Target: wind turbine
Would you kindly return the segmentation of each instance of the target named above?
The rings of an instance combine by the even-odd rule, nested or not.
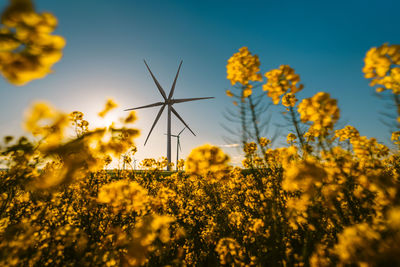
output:
[[[171,135],[172,137],[176,137],[177,139],[177,149],[176,156],[177,154],[176,159],[176,169],[178,172],[178,165],[179,155],[179,151],[181,151],[180,140],[180,135],[186,128],[186,127],[182,130],[180,130],[182,131],[177,134],[179,135]]]
[[[155,77],[144,59],[144,62],[150,74],[165,102],[158,102],[151,104],[134,108],[127,109],[124,111],[134,110],[152,107],[161,106],[161,107],[152,126],[146,139],[144,144],[145,146],[147,142],[165,107],[167,106],[168,113],[167,122],[167,155],[168,163],[167,170],[170,171],[171,155],[171,112],[177,117],[195,137],[196,135],[190,128],[174,108],[173,105],[177,103],[180,103],[205,99],[210,99],[215,97],[188,98],[180,99],[172,99],[174,92],[176,83],[180,70],[183,61],[181,61],[176,75],[170,91],[168,97],[167,96],[164,90],[159,83]]]

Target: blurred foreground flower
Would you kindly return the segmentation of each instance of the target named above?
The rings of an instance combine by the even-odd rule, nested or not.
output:
[[[149,201],[146,190],[137,183],[132,181],[124,180],[118,180],[120,181],[115,181],[106,185],[102,186],[99,190],[97,201],[100,203],[104,203],[109,205],[113,208],[114,212],[135,212],[140,215],[145,211]]]
[[[391,90],[393,94],[400,95],[400,45],[392,45],[384,44],[379,47],[373,47],[367,52],[364,60],[365,64],[363,68],[363,72],[365,73],[365,78],[371,79],[370,86],[381,85],[376,89],[378,93],[387,90]]]
[[[50,13],[45,12],[41,14],[36,13],[33,5],[30,0],[10,0],[10,3],[3,13],[1,18],[0,35],[0,73],[11,83],[17,85],[23,85],[35,79],[40,79],[52,72],[51,67],[62,58],[62,50],[65,45],[65,41],[63,37],[51,34],[55,29],[57,25],[57,19]]]
[[[89,130],[87,122],[83,120],[83,113],[76,111],[69,115],[56,110],[44,103],[37,103],[27,113],[26,117],[25,128],[40,140],[36,149],[36,153],[39,153],[41,163],[46,165],[44,169],[38,176],[36,186],[40,188],[48,188],[71,182],[85,176],[89,172],[101,170],[108,161],[103,160],[111,154],[118,157],[133,147],[134,145],[133,139],[139,134],[138,130],[123,126],[119,129],[113,125],[107,128],[100,128]],[[71,118],[74,126],[79,128],[75,139],[66,138],[66,132]],[[129,114],[127,119],[121,119],[121,121],[131,123],[135,117]],[[108,100],[105,109],[109,109],[110,105]]]
[[[330,98],[330,94],[323,92],[319,92],[312,97],[302,100],[298,107],[298,111],[301,117],[300,117],[303,122],[311,122],[312,124],[308,132],[311,133],[316,137],[321,136],[326,136],[329,130],[332,130],[334,125],[340,116],[340,111],[337,105],[337,100]]]
[[[193,149],[188,157],[185,162],[185,168],[188,173],[194,174],[208,178],[214,177],[218,179],[222,179],[229,169],[228,163],[229,157],[218,147],[207,144]]]
[[[108,99],[104,108],[101,112],[98,113],[99,116],[103,118],[107,113],[118,106],[112,99]],[[125,120],[128,122],[134,121],[135,117],[132,117],[134,113],[130,113],[128,118]]]

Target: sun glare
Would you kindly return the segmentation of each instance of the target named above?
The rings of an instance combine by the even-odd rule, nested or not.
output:
[[[110,127],[113,123],[118,125],[121,115],[117,113],[119,112],[112,112],[112,111],[103,117],[103,118],[97,115],[97,114],[92,117],[93,118],[88,117],[90,123],[89,128],[93,129],[94,128],[99,128]]]

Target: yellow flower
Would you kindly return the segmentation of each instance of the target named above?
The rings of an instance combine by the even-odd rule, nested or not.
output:
[[[372,79],[370,84],[371,86],[382,85],[376,89],[377,92],[381,92],[385,90],[391,90],[395,94],[400,94],[400,45],[392,45],[384,44],[378,48],[374,47],[367,52],[364,60],[365,64],[363,70],[366,79]]]
[[[290,132],[287,136],[287,142],[288,144],[292,144],[296,142],[294,141],[298,138],[297,137],[295,134],[291,133]]]
[[[230,90],[226,90],[226,95],[230,97],[233,97],[234,96],[232,92]]]
[[[352,126],[348,125],[345,128],[341,129],[335,131],[335,135],[334,138],[339,138],[339,141],[343,141],[349,139],[355,138],[360,136],[358,130]]]
[[[297,100],[294,94],[292,93],[289,93],[285,94],[282,98],[282,104],[287,107],[294,107],[297,101]]]
[[[114,210],[116,212],[122,211],[123,212],[130,212],[134,211],[140,214],[144,212],[149,202],[149,198],[146,190],[137,183],[133,181],[122,180],[112,182],[101,187],[99,190],[97,201],[100,203],[104,203],[110,205]]]
[[[400,139],[399,141],[400,137],[400,131],[396,131],[392,133],[391,138],[391,139],[394,143],[395,144],[400,144]]]
[[[34,135],[42,137],[46,145],[51,146],[58,144],[64,137],[66,128],[68,125],[68,116],[51,108],[48,104],[44,103],[36,103],[31,110],[27,113],[24,127]]]
[[[264,137],[261,137],[259,141],[260,145],[263,147],[264,147],[268,146],[271,142],[272,141]]]
[[[30,0],[13,0],[3,13],[2,18],[2,23],[6,26],[0,29],[0,72],[8,81],[16,85],[22,85],[34,79],[42,78],[52,72],[51,68],[53,64],[60,60],[62,56],[62,50],[65,45],[65,40],[60,36],[51,35],[57,25],[57,20],[51,13],[44,13],[40,14],[36,13]]]
[[[179,170],[183,170],[185,164],[185,160],[183,159],[179,159],[177,165],[177,169]]]
[[[83,113],[78,111],[75,111],[69,114],[71,122],[72,120],[72,125],[75,126],[75,131],[78,137],[79,136],[89,131],[88,130],[89,122],[83,119],[84,114]]]
[[[368,160],[372,157],[377,157],[379,158],[388,155],[389,151],[389,150],[385,145],[381,144],[379,144],[375,138],[371,138],[369,139],[365,136],[358,136],[351,139],[350,138],[350,142],[353,147],[354,153],[357,157],[364,160]]]
[[[130,111],[128,116],[125,118],[124,122],[125,124],[132,123],[137,119],[135,111]]]
[[[137,222],[135,226],[135,230],[132,235],[132,240],[129,245],[127,251],[126,259],[129,266],[141,266],[148,261],[147,254],[153,250],[152,243],[157,239],[163,243],[167,243],[170,239],[170,235],[169,226],[175,219],[169,216],[155,214],[151,214],[143,217]]]
[[[285,190],[292,191],[300,190],[306,193],[312,198],[316,187],[321,187],[324,179],[326,178],[327,174],[323,167],[315,161],[309,160],[305,161],[291,164],[285,171],[284,180],[282,186]]]
[[[218,147],[207,144],[196,148],[192,150],[185,162],[185,167],[186,171],[190,174],[202,175],[206,178],[210,178],[214,177],[220,179],[224,177],[229,168],[227,164],[230,158]]]
[[[253,153],[257,150],[257,146],[256,143],[252,142],[248,143],[245,144],[243,149],[246,154],[248,155]]]
[[[99,111],[98,115],[101,117],[105,117],[106,114],[111,110],[119,106],[111,99],[108,99],[104,108],[100,113]]]
[[[388,224],[391,228],[397,230],[397,232],[400,228],[400,207],[398,206],[394,207],[393,207],[389,210],[387,215],[388,219]]]
[[[237,83],[239,83],[245,86],[249,84],[250,81],[261,81],[263,76],[259,73],[260,69],[260,62],[258,56],[256,55],[253,56],[249,51],[247,47],[240,48],[238,53],[236,53],[228,60],[227,69],[227,79],[230,80],[231,84],[234,85]]]
[[[288,65],[281,65],[279,69],[274,69],[264,74],[267,79],[267,83],[263,85],[263,90],[267,91],[267,95],[272,98],[274,104],[278,104],[280,100],[280,96],[285,95],[290,89],[290,94],[285,97],[285,101],[284,106],[294,106],[296,99],[294,95],[296,93],[303,89],[303,85],[299,84],[300,80],[300,76],[294,73],[294,69],[293,69]]]
[[[239,266],[242,262],[244,256],[240,246],[236,240],[231,238],[223,238],[219,240],[215,250],[218,253],[221,265],[225,265],[234,266],[238,265]]]
[[[252,94],[252,88],[251,90],[252,86],[250,85],[248,85],[243,91],[243,98],[246,98]]]
[[[339,108],[337,106],[337,100],[330,98],[329,94],[324,92],[320,92],[310,98],[303,99],[298,108],[298,112],[300,113],[300,117],[303,122],[312,122],[309,132],[313,132],[313,135],[317,137],[321,135],[323,136],[327,135],[329,130],[333,129],[334,125],[339,118],[340,114]]]
[[[381,237],[379,233],[369,225],[366,223],[355,224],[355,225],[346,227],[343,232],[338,235],[338,242],[333,248],[335,253],[339,256],[340,261],[345,264],[348,264],[357,262],[357,259],[366,259],[370,258],[372,261],[372,255],[375,255],[377,251],[374,248],[373,244],[377,242]]]

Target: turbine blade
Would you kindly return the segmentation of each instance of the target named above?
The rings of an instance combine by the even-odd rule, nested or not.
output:
[[[186,128],[187,127],[183,128],[184,129],[180,131],[178,135],[179,137],[180,135]]]
[[[187,128],[191,131],[194,136],[196,136],[196,135],[185,122],[180,116],[175,109],[171,106],[171,110],[180,121],[181,119],[181,121],[186,127]]]
[[[181,66],[183,61],[181,61],[179,66],[178,69],[177,73],[172,86],[171,89],[171,90],[169,94],[168,99],[171,99],[173,95],[175,88],[176,83],[180,70]]]
[[[166,94],[165,92],[155,77],[147,64],[145,60],[144,61],[144,62],[152,77],[159,91],[163,97],[165,101],[167,98],[166,99]]]
[[[165,103],[160,109],[154,122],[145,141],[144,145],[146,145],[147,142],[151,133],[159,119],[166,105]]]
[[[178,146],[180,151],[182,152],[182,151],[181,147],[180,142],[178,137]]]
[[[127,109],[123,110],[125,111],[134,110],[145,108],[159,106],[165,104],[162,102],[157,102],[155,103],[143,106],[133,108]]]
[[[194,98],[178,99],[173,99],[173,103],[181,103],[186,102],[199,100],[210,99],[215,98],[213,97],[202,97],[200,98]]]

